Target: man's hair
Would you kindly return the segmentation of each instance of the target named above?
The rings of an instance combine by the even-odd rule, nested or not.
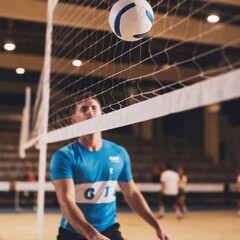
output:
[[[173,165],[170,163],[166,163],[166,168],[170,170],[173,170]]]
[[[89,99],[93,99],[97,101],[99,104],[101,108],[101,104],[99,100],[94,93],[90,91],[85,91],[87,92],[83,92],[83,93],[78,95],[74,97],[71,105],[70,111],[70,115],[73,115],[76,111],[76,107],[83,102],[89,100]]]

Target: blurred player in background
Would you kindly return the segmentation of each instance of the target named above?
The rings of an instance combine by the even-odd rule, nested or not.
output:
[[[186,198],[186,191],[188,179],[184,172],[184,171],[183,167],[179,167],[177,168],[177,172],[179,175],[179,185],[178,202],[181,210],[183,214],[187,213]]]
[[[160,179],[162,188],[161,187],[162,198],[162,202],[160,202],[158,217],[160,218],[164,217],[165,209],[166,206],[171,206],[175,209],[176,215],[178,219],[180,219],[184,216],[180,210],[178,203],[179,183],[180,178],[177,172],[173,170],[173,168],[172,164],[168,163],[166,165],[166,170],[162,172]]]

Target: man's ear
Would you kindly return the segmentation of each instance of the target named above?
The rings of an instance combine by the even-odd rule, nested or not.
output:
[[[76,120],[76,116],[74,115],[72,115],[71,120],[72,125],[73,124],[77,122]]]

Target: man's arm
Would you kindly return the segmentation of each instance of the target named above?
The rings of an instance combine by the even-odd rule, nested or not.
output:
[[[238,175],[236,182],[236,186],[238,191],[240,190],[240,175]]]
[[[75,202],[75,191],[74,184],[72,179],[61,179],[59,180],[54,180],[53,182],[56,192],[58,200],[61,210],[62,214],[66,217],[68,221],[73,227],[73,228],[86,238],[89,240],[110,240],[110,239],[102,235],[87,221],[82,212],[78,207]]]
[[[161,193],[164,194],[166,186],[165,182],[163,181],[159,182],[161,183]]]
[[[133,182],[135,181],[131,181],[126,183],[124,182],[119,182],[119,186],[123,194],[126,201],[131,208],[136,212],[148,223],[156,230],[158,238],[162,240],[169,240],[169,238],[164,232],[161,228],[159,224],[153,215],[152,212],[144,198],[140,192],[137,188],[135,183]]]

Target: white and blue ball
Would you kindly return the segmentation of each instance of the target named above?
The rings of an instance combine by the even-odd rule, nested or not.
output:
[[[145,0],[120,0],[114,4],[110,11],[109,18],[109,22],[111,29],[115,34],[118,37],[123,40],[132,42],[133,41],[137,41],[143,38],[151,29],[153,22],[154,17],[152,8],[150,4]]]

